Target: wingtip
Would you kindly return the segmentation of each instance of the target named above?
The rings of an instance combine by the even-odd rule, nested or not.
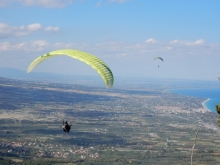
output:
[[[29,73],[33,70],[29,67],[28,66],[27,73]]]

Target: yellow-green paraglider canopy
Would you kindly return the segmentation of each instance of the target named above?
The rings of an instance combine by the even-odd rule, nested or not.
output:
[[[97,71],[101,76],[105,83],[107,88],[113,87],[114,79],[112,72],[108,66],[100,59],[95,56],[92,55],[85,52],[83,52],[78,50],[62,49],[64,50],[59,50],[53,51],[38,57],[30,64],[28,68],[27,73],[29,73],[38,65],[45,60],[52,57],[56,56],[65,55],[79,60],[89,65]]]

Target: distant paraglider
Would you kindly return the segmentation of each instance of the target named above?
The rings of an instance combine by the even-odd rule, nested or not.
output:
[[[164,61],[163,58],[159,57],[155,57],[154,60],[158,60],[158,59],[162,61]],[[159,65],[158,66],[159,68]]]
[[[38,65],[42,62],[47,59],[55,56],[66,55],[73,58],[77,59],[89,65],[97,71],[101,76],[105,83],[107,88],[108,88],[112,87],[114,82],[114,78],[112,73],[109,67],[100,59],[95,56],[92,55],[78,50],[73,50],[65,49],[63,50],[59,50],[53,51],[38,57],[30,64],[28,68],[27,73],[29,73]]]

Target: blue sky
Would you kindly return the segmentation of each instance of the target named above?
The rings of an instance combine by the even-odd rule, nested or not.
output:
[[[219,81],[217,79],[220,74],[220,0],[186,0],[182,1],[172,0],[67,0],[0,0],[0,67],[8,67],[22,70],[26,70],[30,63],[39,56],[50,51],[60,49],[76,49],[84,51],[97,56],[107,63],[116,77],[124,76],[125,77],[168,78],[195,79]],[[35,69],[36,72],[52,72],[62,74],[85,75],[98,75],[95,71],[88,66],[76,60],[61,56],[44,62]],[[163,57],[164,62],[153,60],[157,56]]]

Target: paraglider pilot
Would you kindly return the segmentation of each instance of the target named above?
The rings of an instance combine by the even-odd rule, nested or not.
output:
[[[70,130],[72,125],[70,121],[70,126],[67,121],[65,123],[63,119],[63,126],[62,127],[64,132],[68,132],[68,134]]]

